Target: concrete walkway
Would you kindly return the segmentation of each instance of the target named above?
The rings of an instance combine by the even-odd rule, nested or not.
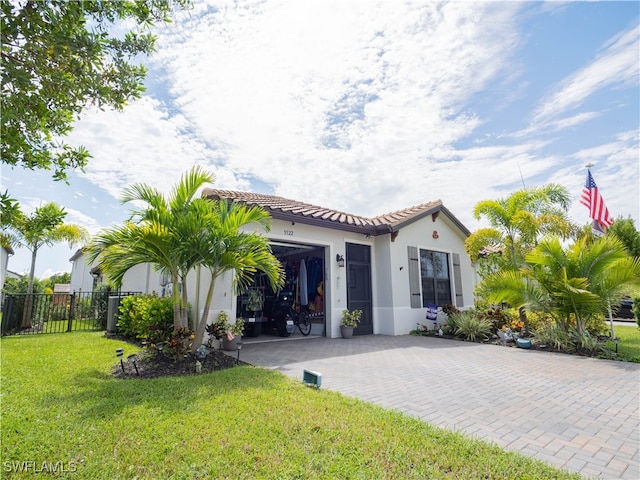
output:
[[[609,479],[640,479],[640,365],[629,363],[424,337],[368,335],[347,340],[320,338],[296,339],[270,343],[244,343],[240,359],[254,365],[278,370],[300,380],[304,368],[322,373],[322,387],[408,414],[429,423],[485,440],[585,476]]]

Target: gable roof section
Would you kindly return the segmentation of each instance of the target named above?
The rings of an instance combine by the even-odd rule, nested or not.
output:
[[[217,200],[223,200],[234,201],[262,207],[267,210],[274,219],[295,222],[376,236],[396,232],[402,228],[429,215],[437,215],[441,213],[447,216],[466,237],[470,234],[469,230],[442,204],[441,200],[426,203],[371,218],[354,215],[277,196],[247,192],[213,189],[208,188],[203,190],[203,196]]]
[[[84,253],[84,248],[81,248],[77,250],[69,260],[71,262],[75,261],[76,260],[81,257]]]

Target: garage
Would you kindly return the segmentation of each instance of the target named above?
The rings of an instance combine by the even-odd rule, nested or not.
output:
[[[271,288],[265,275],[258,273],[254,278],[254,283],[237,297],[236,314],[245,320],[245,331],[244,340],[250,342],[321,336],[326,335],[324,287],[325,283],[325,247],[313,245],[273,241],[270,244],[274,255],[281,263],[284,269],[286,278],[284,287],[276,291]]]

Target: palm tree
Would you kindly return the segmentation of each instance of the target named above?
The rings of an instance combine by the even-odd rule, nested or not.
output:
[[[189,241],[182,246],[186,253],[197,253],[201,265],[209,270],[211,277],[201,318],[197,326],[194,339],[191,347],[194,352],[202,344],[217,278],[227,272],[233,272],[233,285],[237,292],[245,290],[250,284],[255,274],[259,271],[265,273],[273,289],[283,287],[285,278],[282,265],[273,254],[267,238],[258,232],[240,231],[251,224],[261,227],[266,231],[270,231],[270,215],[261,207],[251,207],[233,202],[207,200],[208,204],[200,204],[206,214],[202,215],[203,227],[198,235],[191,236]]]
[[[535,246],[539,238],[547,234],[555,234],[567,239],[571,231],[571,225],[567,216],[570,198],[565,186],[550,184],[545,186],[519,190],[505,198],[494,200],[485,200],[478,202],[474,208],[474,217],[479,220],[484,216],[489,222],[491,227],[478,230],[470,235],[464,244],[472,260],[477,260],[481,249],[489,245],[503,249],[503,254],[507,264],[516,267],[522,264],[527,251]]]
[[[517,307],[521,307],[530,311],[544,311],[553,317],[557,324],[566,331],[575,330],[576,335],[585,335],[585,324],[591,317],[604,314],[611,305],[617,305],[628,290],[634,286],[640,285],[640,258],[629,256],[622,242],[613,236],[606,236],[589,243],[585,238],[581,239],[565,250],[557,237],[544,240],[531,252],[526,256],[526,266],[518,270],[507,270],[496,272],[484,278],[481,283],[481,289],[488,294],[488,300],[495,302],[505,301]]]
[[[178,184],[167,198],[156,189],[143,184],[135,184],[125,190],[122,197],[122,203],[140,201],[144,203],[144,208],[132,211],[131,219],[122,226],[107,229],[97,235],[87,251],[90,263],[98,259],[104,271],[116,284],[120,284],[127,270],[138,264],[149,263],[155,265],[158,270],[172,279],[173,287],[172,294],[174,314],[174,329],[178,329],[187,326],[187,308],[188,300],[186,279],[188,274],[197,264],[199,260],[195,255],[182,247],[202,226],[200,219],[202,210],[194,207],[207,200],[199,197],[195,198],[198,191],[203,185],[214,181],[214,177],[197,166],[182,176]],[[182,287],[180,293],[179,283]]]
[[[465,249],[473,261],[477,261],[483,249],[489,245],[502,252],[497,263],[501,269],[514,270],[523,265],[525,254],[534,247],[542,236],[551,233],[567,238],[573,229],[567,215],[570,197],[565,187],[555,184],[520,190],[503,199],[481,201],[474,207],[474,218],[486,217],[490,224],[490,228],[483,228],[471,234],[465,241]],[[528,333],[529,327],[525,309],[519,308],[520,319],[524,325],[524,335]]]
[[[89,237],[85,229],[77,225],[63,223],[67,214],[64,208],[51,201],[37,208],[33,214],[27,216],[18,209],[14,213],[11,223],[8,227],[13,233],[12,237],[8,235],[4,236],[5,240],[12,239],[14,246],[24,247],[31,251],[31,261],[27,294],[23,316],[22,327],[27,328],[31,326],[31,312],[33,288],[37,255],[42,246],[50,246],[65,241],[69,242],[70,247],[77,243],[84,241]]]

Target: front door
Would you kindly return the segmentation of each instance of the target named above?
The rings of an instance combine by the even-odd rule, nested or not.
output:
[[[353,333],[356,335],[373,334],[372,303],[371,262],[370,246],[346,243],[347,288],[347,308],[350,310],[362,310],[363,314],[360,323]]]

